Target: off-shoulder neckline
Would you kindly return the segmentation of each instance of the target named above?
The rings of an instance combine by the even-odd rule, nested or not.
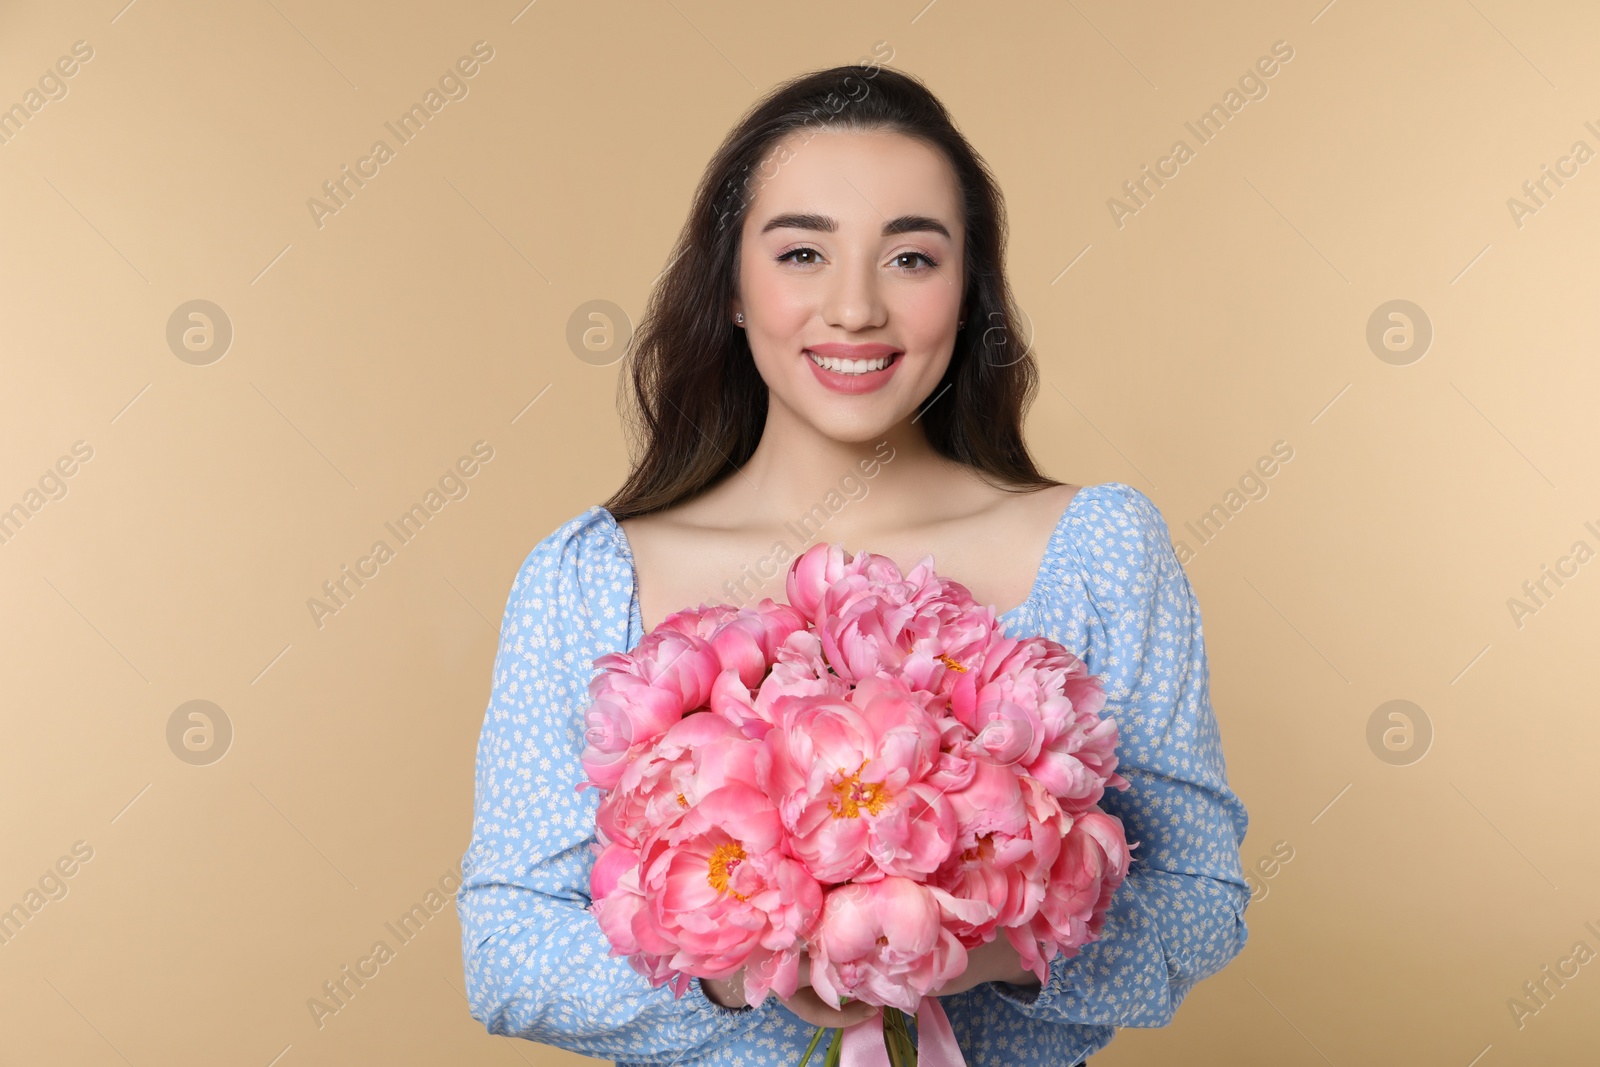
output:
[[[1043,593],[1046,585],[1046,573],[1056,556],[1071,519],[1085,494],[1091,490],[1098,490],[1118,483],[1103,482],[1090,485],[1082,485],[1073,493],[1052,531],[1027,596],[1021,603],[1006,611],[997,613],[996,620],[1002,624],[1032,608]],[[612,513],[604,505],[596,504],[591,509],[591,514],[601,516],[612,532],[612,540],[618,555],[627,564],[630,576],[629,609],[630,628],[642,635],[644,631],[638,589],[638,573],[632,545],[626,532]]]

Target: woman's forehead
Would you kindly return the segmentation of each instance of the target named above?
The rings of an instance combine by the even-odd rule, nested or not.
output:
[[[857,131],[827,130],[819,132],[797,131],[781,141],[761,161],[749,214],[752,234],[758,234],[778,215],[810,216],[832,221],[840,230],[868,228],[877,233],[889,220],[922,216],[940,221],[955,237],[963,223],[955,173],[939,149],[913,138],[887,130]]]

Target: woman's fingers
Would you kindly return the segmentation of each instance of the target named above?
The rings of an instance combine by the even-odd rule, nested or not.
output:
[[[795,996],[788,998],[780,998],[783,1004],[798,1017],[812,1025],[827,1028],[846,1028],[866,1020],[879,1010],[876,1006],[860,1002],[844,1003],[840,1009],[835,1009],[825,1002],[810,985],[809,957],[802,955],[799,961],[799,977]]]
[[[809,986],[799,988],[794,997],[782,1001],[793,1013],[812,1025],[827,1028],[846,1028],[866,1020],[878,1011],[877,1007],[861,1002],[854,1002],[843,1005],[841,1009],[835,1009],[823,1001]]]

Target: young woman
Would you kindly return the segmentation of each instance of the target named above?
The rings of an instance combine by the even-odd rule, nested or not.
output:
[[[858,1003],[833,1011],[804,983],[794,997],[746,1006],[741,976],[693,982],[680,999],[617,959],[587,907],[596,792],[577,792],[588,685],[597,655],[631,648],[672,611],[706,602],[784,601],[787,564],[816,540],[887,555],[907,571],[924,556],[999,612],[1009,633],[1047,635],[1078,653],[1105,682],[1129,791],[1107,790],[1102,803],[1138,845],[1098,940],[1071,958],[1058,955],[1042,988],[1003,936],[970,951],[967,972],[937,992],[969,1063],[1073,1065],[1107,1044],[1119,1026],[1165,1026],[1195,982],[1217,971],[1245,946],[1248,888],[1238,859],[1248,814],[1229,786],[1210,694],[1199,607],[1154,503],[1124,482],[1075,487],[1042,476],[1022,440],[1022,415],[1038,384],[1003,269],[1005,226],[1001,196],[985,166],[926,87],[905,74],[870,66],[822,70],[784,84],[750,111],[711,160],[680,241],[636,335],[630,379],[644,446],[624,487],[544,538],[525,559],[509,598],[478,755],[475,820],[458,900],[470,1011],[489,1029],[624,1063],[795,1065],[817,1027],[859,1023],[871,1010]]]

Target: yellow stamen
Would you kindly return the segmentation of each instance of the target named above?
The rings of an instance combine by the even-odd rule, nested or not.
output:
[[[833,788],[838,797],[828,802],[834,818],[858,818],[864,807],[871,815],[878,815],[889,799],[888,792],[881,783],[860,781],[860,771],[869,760],[864,759],[857,771],[835,784]],[[838,773],[844,776],[847,772],[841,767]]]
[[[941,653],[937,658],[949,668],[961,673],[967,673],[968,669],[957,661],[952,658],[947,654]]]
[[[730,893],[741,901],[748,900],[747,896],[729,889],[729,879],[737,865],[745,858],[746,854],[742,847],[736,841],[716,845],[709,859],[708,881],[711,886],[720,892]]]

